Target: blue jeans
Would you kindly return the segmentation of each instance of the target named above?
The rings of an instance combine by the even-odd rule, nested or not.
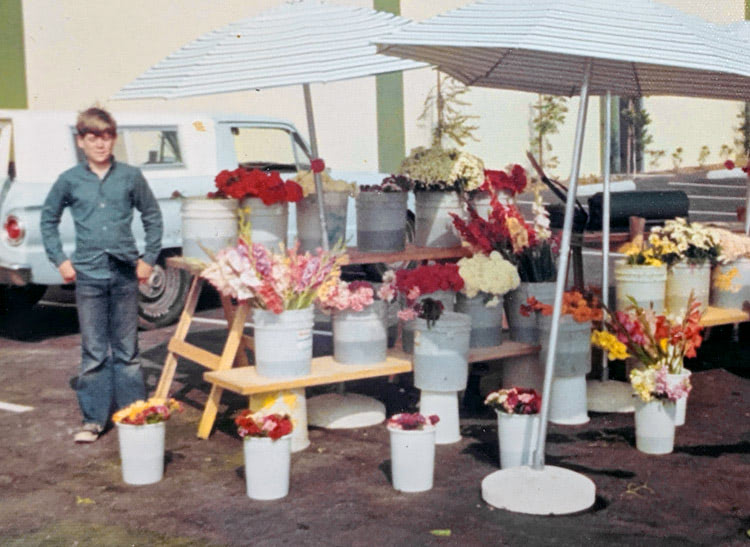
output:
[[[139,359],[137,330],[138,318],[138,285],[134,265],[109,258],[110,279],[96,279],[78,274],[76,281],[76,300],[81,336],[81,360],[76,392],[84,423],[94,423],[104,427],[108,421],[113,405],[117,410],[145,397],[145,387]]]

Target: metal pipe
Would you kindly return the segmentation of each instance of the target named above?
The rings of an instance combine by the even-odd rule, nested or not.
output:
[[[609,272],[610,236],[610,215],[611,211],[610,198],[611,187],[610,182],[611,128],[612,123],[611,116],[611,94],[608,90],[606,94],[605,105],[606,110],[605,119],[605,155],[602,208],[602,278],[601,282],[602,290],[602,302],[606,308],[609,304]],[[608,357],[607,353],[603,350],[601,361],[602,372],[601,377],[602,382],[609,379]]]
[[[564,290],[567,271],[576,196],[588,102],[589,84],[592,68],[592,62],[589,57],[585,64],[576,129],[571,173],[566,202],[565,215],[557,275],[554,308],[547,356],[546,360],[538,441],[533,460],[532,467],[538,471],[544,468],[544,452],[546,440],[547,422],[552,381],[554,373],[555,358]]]
[[[311,150],[314,159],[319,158],[312,101],[309,83],[305,83],[303,86],[306,111]],[[325,251],[329,251],[329,245],[327,233],[327,224],[323,196],[323,188],[321,178],[319,173],[313,173],[314,180],[318,205],[321,230],[322,247]]]

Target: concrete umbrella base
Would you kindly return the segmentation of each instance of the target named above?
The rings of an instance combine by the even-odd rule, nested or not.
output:
[[[504,469],[492,473],[484,478],[481,483],[482,499],[494,507],[520,513],[540,515],[558,515],[574,513],[586,510],[594,504],[596,488],[594,483],[584,475],[563,468],[552,466],[545,466],[538,471],[527,466]]]
[[[382,423],[385,419],[385,407],[383,403],[374,398],[354,393],[328,393],[307,399],[308,415],[308,425],[329,429],[347,429],[372,426]]]
[[[629,382],[610,380],[603,381],[599,380],[592,380],[587,382],[587,406],[589,411],[596,412],[631,413],[635,411],[632,387]]]

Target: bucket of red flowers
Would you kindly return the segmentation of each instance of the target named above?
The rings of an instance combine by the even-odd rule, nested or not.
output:
[[[439,417],[435,415],[425,416],[418,413],[400,413],[389,418],[386,423],[390,436],[391,464],[392,484],[395,489],[404,492],[420,492],[430,490],[433,484],[436,431],[435,425],[439,422]]]
[[[182,412],[182,406],[177,400],[152,398],[147,401],[139,400],[115,413],[112,419],[117,429],[122,467],[123,482],[133,485],[143,485],[155,483],[162,479],[164,469],[165,423],[175,411]]]
[[[293,428],[292,419],[288,415],[255,413],[247,409],[240,412],[235,418],[239,436],[243,439],[243,446],[247,497],[258,500],[271,500],[285,497],[289,492],[291,453],[291,441]]]
[[[250,236],[252,242],[261,244],[272,250],[278,247],[279,243],[286,242],[288,219],[288,204],[298,202],[302,197],[302,187],[294,181],[283,181],[279,173],[275,171],[268,172],[240,167],[232,171],[223,170],[214,178],[217,189],[215,197],[231,197],[239,200],[241,230]]]
[[[484,403],[495,410],[497,415],[500,467],[504,468],[531,465],[533,457],[533,450],[537,443],[540,418],[539,413],[541,409],[541,397],[534,389],[518,387],[514,387],[507,389],[499,389],[488,394]]]

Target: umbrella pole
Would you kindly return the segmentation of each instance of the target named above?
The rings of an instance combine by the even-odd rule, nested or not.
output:
[[[585,127],[589,90],[589,84],[592,68],[592,60],[587,58],[584,70],[584,75],[580,93],[580,103],[577,120],[571,173],[566,202],[565,214],[556,283],[555,300],[546,360],[538,440],[537,447],[534,454],[532,469],[541,470],[544,466],[544,453],[546,440],[547,422],[549,411],[549,401],[554,370],[562,303],[567,271],[575,203]]]
[[[605,307],[609,307],[609,272],[610,234],[610,194],[611,190],[610,183],[611,128],[611,92],[607,90],[605,104],[606,111],[605,118],[605,158],[603,188],[602,215],[602,301]],[[606,382],[609,378],[608,357],[607,352],[603,351],[601,362],[602,369],[601,380]]]
[[[310,140],[311,151],[313,158],[319,158],[318,150],[311,94],[309,84],[305,83],[303,86],[307,120]],[[321,230],[322,247],[325,251],[329,251],[329,244],[327,232],[327,226],[323,195],[323,188],[321,178],[319,173],[314,172],[313,174],[317,197]]]

